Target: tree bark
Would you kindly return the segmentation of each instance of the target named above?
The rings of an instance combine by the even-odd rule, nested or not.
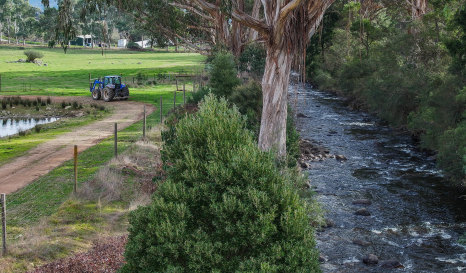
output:
[[[283,158],[286,154],[286,129],[287,107],[287,98],[289,79],[293,55],[286,51],[278,49],[268,48],[267,53],[264,75],[262,81],[263,103],[259,141],[259,148],[266,150],[275,149],[279,157]]]
[[[427,0],[414,0],[411,2],[412,8],[412,18],[416,20],[417,19],[422,17],[427,11]]]
[[[241,55],[243,46],[242,41],[242,27],[240,23],[236,21],[232,21],[231,40],[231,46],[233,53],[237,58]],[[244,1],[242,0],[238,0],[238,8],[240,11],[244,11]]]
[[[259,19],[261,5],[262,5],[260,0],[255,0],[254,3],[252,12],[251,16],[255,19]],[[251,28],[249,34],[249,41],[253,41],[257,40],[258,36],[258,32],[256,30]]]

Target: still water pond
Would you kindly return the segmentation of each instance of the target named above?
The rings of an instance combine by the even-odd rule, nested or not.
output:
[[[23,131],[31,129],[38,125],[51,123],[60,119],[52,116],[48,118],[40,118],[12,119],[0,119],[0,138],[8,136],[17,134],[21,131]]]

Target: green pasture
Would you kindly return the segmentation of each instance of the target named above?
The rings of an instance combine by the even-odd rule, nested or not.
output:
[[[44,55],[40,60],[47,66],[30,63],[13,63],[20,59],[25,59],[24,50],[19,47],[0,46],[0,72],[2,79],[2,84],[0,94],[7,95],[36,95],[59,96],[78,96],[89,95],[89,74],[94,78],[110,75],[122,75],[125,81],[131,85],[133,76],[143,75],[151,79],[160,74],[175,73],[195,73],[203,69],[201,64],[205,57],[195,53],[149,52],[122,50],[107,50],[103,57],[99,49],[70,49],[66,55],[62,49],[34,48]],[[156,93],[160,90],[158,84],[137,88],[131,88],[129,92]]]

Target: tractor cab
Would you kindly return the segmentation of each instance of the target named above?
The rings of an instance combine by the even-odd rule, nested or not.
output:
[[[91,85],[91,91],[93,99],[98,100],[102,97],[106,101],[110,101],[115,98],[119,98],[124,100],[128,99],[129,95],[129,91],[127,86],[121,82],[121,76],[105,76],[102,82],[100,79],[94,81],[93,85]]]
[[[120,88],[121,84],[121,77],[119,76],[105,76],[104,79],[104,86],[111,85],[118,89]]]

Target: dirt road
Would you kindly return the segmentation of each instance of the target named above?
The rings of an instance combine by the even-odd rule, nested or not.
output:
[[[37,178],[48,173],[50,171],[68,160],[72,159],[73,145],[78,145],[80,152],[98,143],[102,140],[112,135],[114,128],[114,123],[118,122],[118,130],[122,130],[135,122],[143,118],[143,103],[127,101],[113,101],[113,102],[103,104],[107,107],[115,107],[111,115],[104,119],[75,129],[71,132],[57,136],[56,138],[41,144],[27,152],[27,154],[17,158],[10,162],[0,166],[0,193],[12,193],[34,181]],[[77,101],[81,103],[95,103],[91,98],[85,97],[52,97],[52,101],[56,102],[67,101]],[[146,105],[146,112],[149,114],[156,109],[151,105]],[[36,98],[36,95],[31,98]],[[100,101],[97,103],[104,103]]]

